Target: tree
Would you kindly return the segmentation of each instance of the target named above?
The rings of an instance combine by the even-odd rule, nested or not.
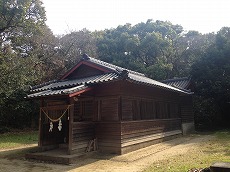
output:
[[[39,0],[16,0],[18,1],[12,0],[2,0],[0,3],[0,27],[1,43],[2,43],[15,37],[29,36],[34,33],[38,31],[40,26],[44,26],[46,18],[45,13],[44,7],[42,7],[42,2]]]
[[[173,24],[167,21],[155,21],[149,20],[145,23],[139,23],[133,26],[130,23],[123,26],[119,26],[115,29],[105,30],[103,36],[98,39],[98,50],[99,58],[101,59],[118,65],[145,73],[149,77],[159,80],[175,77],[182,77],[190,75],[191,67],[196,60],[198,60],[205,51],[209,45],[213,43],[215,34],[205,34],[203,35],[196,31],[183,32],[183,26]]]
[[[94,57],[97,57],[96,37],[97,36],[96,34],[91,32],[86,29],[83,29],[83,30],[72,32],[71,33],[59,38],[58,46],[57,49],[59,56],[61,56],[64,60],[64,71],[69,69],[70,68],[80,60],[82,56],[82,54],[86,53],[89,54]]]
[[[27,125],[26,118],[30,119],[32,113],[34,113],[34,109],[27,107],[32,107],[31,102],[24,99],[26,92],[31,84],[38,83],[42,80],[43,74],[42,76],[43,71],[39,65],[40,64],[44,64],[44,59],[47,59],[49,53],[46,52],[48,45],[41,41],[47,37],[48,29],[45,24],[46,17],[45,15],[45,11],[40,0],[2,0],[0,3],[0,74],[0,127],[18,127],[18,122],[22,122],[21,127]]]
[[[230,85],[230,28],[224,27],[217,34],[215,38],[215,42],[209,46],[202,58],[193,65],[192,71],[192,75],[194,80],[196,84],[196,89],[195,91],[197,95],[197,99],[196,103],[197,109],[200,109],[200,111],[197,111],[197,115],[196,115],[198,119],[203,119],[201,118],[209,119],[205,122],[210,121],[209,126],[214,124],[218,125],[222,125],[230,119],[229,114],[230,110],[229,106],[230,98],[230,89],[229,91]]]

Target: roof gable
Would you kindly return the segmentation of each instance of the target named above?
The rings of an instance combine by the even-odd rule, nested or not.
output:
[[[59,79],[62,80],[69,79],[82,78],[96,75],[110,72],[109,70],[102,67],[98,66],[94,64],[88,63],[90,62],[84,61],[83,60],[81,61],[66,73]]]
[[[136,75],[145,76],[144,74],[130,70],[114,65],[100,60],[98,60],[94,58],[89,57],[87,54],[84,54],[80,62],[77,64],[65,74],[61,77],[61,80],[75,78],[79,78],[84,77],[91,76],[99,74],[113,72],[117,72],[119,73],[125,70],[128,71],[128,72]],[[82,73],[78,73],[77,70],[83,65],[88,66],[88,69],[91,71],[86,71],[90,73],[89,75],[82,75]]]
[[[56,81],[49,82],[41,85],[36,86],[31,89],[32,94],[28,95],[29,99],[30,98],[59,95],[67,95],[71,96],[77,94],[74,92],[85,91],[91,88],[96,84],[101,83],[105,83],[120,80],[125,80],[133,83],[155,87],[175,92],[182,94],[193,94],[191,91],[168,84],[157,81],[147,77],[143,74],[130,70],[111,64],[84,55],[81,61],[68,72],[60,79]]]
[[[66,80],[66,79],[70,80],[80,78],[84,78],[92,76],[99,75],[106,73],[108,72],[106,71],[105,71],[98,69],[94,67],[89,66],[89,65],[81,63],[83,64],[80,65],[74,70],[70,73],[64,78],[62,78]]]

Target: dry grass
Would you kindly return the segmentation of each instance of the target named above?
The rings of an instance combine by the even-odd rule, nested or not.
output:
[[[143,172],[181,172],[185,172],[193,168],[205,168],[210,166],[213,162],[222,161],[226,162],[230,162],[230,131],[220,131],[213,134],[215,136],[214,138],[202,143],[200,143],[196,146],[189,149],[187,153],[174,156],[166,160],[163,160],[155,162],[148,168]]]
[[[36,131],[31,131],[29,132],[14,132],[10,133],[0,134],[0,150],[7,149],[15,148],[23,146],[30,144],[34,144],[38,142],[38,132]]]

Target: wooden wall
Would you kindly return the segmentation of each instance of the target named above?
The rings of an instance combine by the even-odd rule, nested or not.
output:
[[[193,107],[192,96],[183,96],[180,98],[181,104],[181,115],[182,123],[187,123],[194,122],[194,116]]]
[[[103,74],[104,72],[101,71],[97,69],[90,67],[86,65],[83,64],[79,67],[73,72],[68,76],[68,79],[82,78],[92,76]]]
[[[121,154],[121,126],[120,122],[99,122],[97,123],[96,124],[96,137],[98,141],[98,147],[99,151],[108,153],[112,153]]]
[[[99,113],[98,111],[100,118],[100,120],[103,121],[118,121],[119,119],[119,114],[118,116],[119,109],[119,105],[118,107],[119,102],[119,98],[118,97],[114,97],[112,98],[108,98],[98,99],[99,104],[100,108],[99,106]]]
[[[130,97],[125,96],[121,96],[121,101],[122,107],[121,105],[122,119],[123,121],[138,120],[145,120],[160,119],[164,119],[179,118],[180,116],[179,103],[174,101],[157,101],[154,96],[152,99],[148,98],[134,97],[128,96]]]
[[[73,113],[73,117],[70,128],[70,141],[69,153],[85,153],[88,144],[90,140],[97,138],[99,151],[120,154],[126,153],[158,142],[181,134],[181,116],[183,121],[188,121],[193,120],[193,116],[191,114],[191,104],[189,96],[179,99],[179,94],[170,91],[164,90],[158,88],[141,85],[124,81],[118,81],[105,84],[96,84],[92,90],[83,94],[78,97],[79,101],[74,103]],[[185,102],[180,110],[179,108],[180,102]],[[46,135],[47,141],[50,135]],[[43,126],[44,130],[48,127]],[[81,116],[85,114],[87,116]],[[79,119],[85,119],[82,121]]]
[[[88,145],[90,141],[94,139],[95,137],[95,124],[92,122],[74,122],[72,126],[72,139],[73,139],[71,147],[69,151],[70,154],[76,154],[76,153],[80,154],[84,154],[86,151]]]
[[[161,89],[156,87],[144,85],[145,84],[140,84],[132,83],[128,81],[121,81],[120,84],[120,94],[124,96],[138,97],[141,98],[149,99],[153,99],[160,102],[163,101],[168,101],[179,102],[179,94],[175,92],[170,91],[165,89]]]
[[[147,120],[135,121],[101,122],[97,122],[95,125],[95,129],[96,133],[95,136],[98,141],[98,147],[100,152],[120,154],[128,153],[128,152],[136,150],[165,140],[179,136],[182,134],[181,127],[181,119],[159,119],[157,120]]]
[[[181,120],[179,119],[158,119],[160,120],[132,121],[125,121],[121,122],[121,154],[127,153],[134,150],[138,149],[166,140],[171,137],[175,137],[174,138],[182,133],[181,128]]]
[[[100,84],[94,87],[94,90],[87,92],[88,96],[95,96],[95,101],[97,105],[97,112],[95,113],[96,119],[95,127],[96,131],[95,136],[98,140],[98,147],[100,151],[105,152],[120,154],[126,153],[158,142],[176,136],[181,135],[181,124],[179,102],[180,104],[179,95],[180,94],[169,91],[128,82],[126,81],[119,81],[106,84]]]

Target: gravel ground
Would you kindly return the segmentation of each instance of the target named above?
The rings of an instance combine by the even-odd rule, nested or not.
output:
[[[76,163],[69,165],[64,165],[44,163],[26,160],[22,157],[22,153],[18,153],[18,149],[9,150],[0,150],[0,172],[10,172],[14,171],[21,172],[38,172],[42,171],[57,172],[62,172],[66,171],[77,172],[123,172],[125,171],[136,172],[142,171],[148,167],[154,162],[161,160],[167,159],[171,157],[176,155],[185,154],[189,150],[198,148],[201,143],[209,140],[214,138],[210,135],[195,135],[195,136],[191,135],[190,136],[182,137],[178,138],[165,142],[153,145],[130,153],[123,155],[118,156],[106,155],[94,155],[90,157],[78,160]],[[20,150],[25,149],[30,149],[30,147],[35,145],[28,145],[24,148],[20,148]]]

